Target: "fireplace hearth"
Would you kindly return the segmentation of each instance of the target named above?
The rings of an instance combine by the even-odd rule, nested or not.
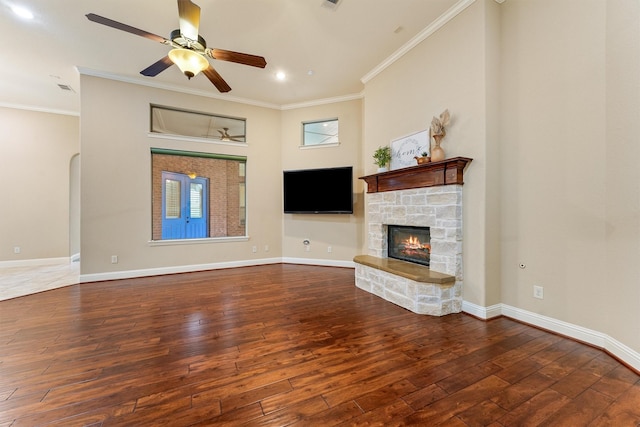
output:
[[[429,266],[431,249],[430,240],[430,227],[403,226],[397,225],[388,225],[388,229],[387,233],[388,239],[388,243],[387,247],[388,253],[388,257],[419,264]]]

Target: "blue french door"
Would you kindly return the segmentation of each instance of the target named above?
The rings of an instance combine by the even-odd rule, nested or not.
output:
[[[208,179],[199,177],[191,178],[187,175],[173,172],[162,172],[162,239],[172,239],[201,238],[208,237]]]

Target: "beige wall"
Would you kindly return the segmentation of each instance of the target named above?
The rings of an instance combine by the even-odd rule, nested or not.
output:
[[[360,156],[362,120],[361,99],[283,111],[153,89],[89,76],[82,76],[82,274],[92,274],[276,258],[299,262],[303,259],[326,260],[330,263],[350,263],[362,244],[362,183],[355,178],[355,215],[282,215],[282,170],[353,165],[355,177],[361,176]],[[150,147],[198,151],[247,156],[247,173],[248,241],[220,242],[185,244],[149,244],[151,230]],[[246,118],[248,147],[152,138],[148,134],[149,103]],[[301,121],[339,117],[341,144],[336,147],[300,149]],[[301,241],[306,238],[311,240],[311,251],[305,251]],[[111,255],[118,255],[118,265],[111,264]],[[327,253],[327,246],[332,246],[332,253]],[[252,246],[257,246],[257,253],[252,252]]]
[[[79,117],[0,107],[0,178],[4,191],[0,224],[0,262],[67,257],[71,256],[69,235],[70,211],[70,174],[72,157],[79,152]],[[20,254],[14,254],[14,246],[20,246]]]
[[[81,114],[82,188],[81,198],[82,220],[82,274],[91,274],[152,269],[278,257],[282,255],[281,242],[282,235],[281,188],[280,111],[271,109],[151,88],[82,75]],[[184,244],[172,244],[157,246],[151,245],[151,170],[150,147],[247,156],[247,171],[248,241],[234,241]],[[201,142],[153,138],[148,136],[150,103],[237,117],[246,117],[248,146],[242,147]],[[111,264],[111,255],[118,255],[118,264]],[[258,252],[252,253],[252,246],[257,246]],[[269,246],[269,252],[264,251],[265,244]]]
[[[530,0],[505,2],[502,6],[503,66],[501,145],[503,235],[502,240],[503,303],[603,332],[640,351],[640,265],[640,175],[638,171],[640,122],[640,7],[637,1]],[[533,284],[544,286],[544,300],[532,299]],[[519,262],[528,264],[525,270],[517,268]]]
[[[606,255],[598,259],[604,271],[605,280],[597,284],[599,294],[607,294],[606,313],[603,317],[604,330],[621,341],[640,351],[640,251],[640,130],[640,3],[632,0],[607,1],[606,16],[605,72],[606,78],[606,118],[604,134],[607,149],[604,163],[606,184],[605,205],[606,218],[604,224],[605,243],[603,249]],[[597,306],[598,300],[593,296],[592,300]]]
[[[324,259],[350,263],[355,255],[359,254],[364,241],[363,232],[363,182],[357,178],[364,175],[361,159],[362,100],[358,99],[349,101],[332,103],[318,106],[286,110],[282,111],[282,170],[344,166],[353,166],[354,180],[354,215],[337,214],[333,215],[323,215],[283,214],[283,257],[288,258],[320,260]],[[302,122],[316,120],[335,118],[339,118],[339,134],[340,144],[336,146],[301,148]],[[302,242],[305,238],[310,240],[309,252]],[[332,252],[328,253],[329,246]]]

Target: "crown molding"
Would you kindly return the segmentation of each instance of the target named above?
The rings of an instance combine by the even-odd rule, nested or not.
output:
[[[420,43],[426,39],[464,10],[477,0],[460,0],[443,14],[399,49],[368,73],[361,78],[361,82],[365,84],[394,63]]]
[[[78,111],[62,110],[54,109],[37,106],[17,104],[5,103],[0,102],[0,107],[14,109],[54,114],[62,115],[75,116],[79,117],[80,115]]]
[[[285,104],[280,107],[281,110],[287,110],[303,108],[329,104],[361,99],[364,98],[364,94],[361,91],[360,93],[328,98],[314,100],[297,103]]]
[[[227,101],[241,103],[249,105],[273,109],[280,109],[280,105],[257,101],[245,98],[236,97],[228,95],[221,95],[200,90],[195,90],[175,85],[160,83],[146,79],[131,77],[83,67],[77,67],[79,74],[127,83],[182,93],[217,99]]]
[[[219,95],[214,93],[197,90],[188,89],[180,86],[153,82],[146,79],[136,78],[102,71],[83,67],[77,67],[80,74],[133,84],[160,89],[200,96],[266,108],[278,110],[288,110],[348,101],[359,99],[363,98],[363,93],[352,94],[330,98],[314,100],[297,103],[279,105],[270,103],[262,102],[246,98],[235,97],[227,95]]]

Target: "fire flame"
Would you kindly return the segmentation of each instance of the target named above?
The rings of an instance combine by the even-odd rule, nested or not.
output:
[[[430,244],[425,244],[421,243],[417,236],[408,236],[410,237],[403,242],[403,246],[407,249],[412,250],[426,250],[430,252],[431,248]]]

